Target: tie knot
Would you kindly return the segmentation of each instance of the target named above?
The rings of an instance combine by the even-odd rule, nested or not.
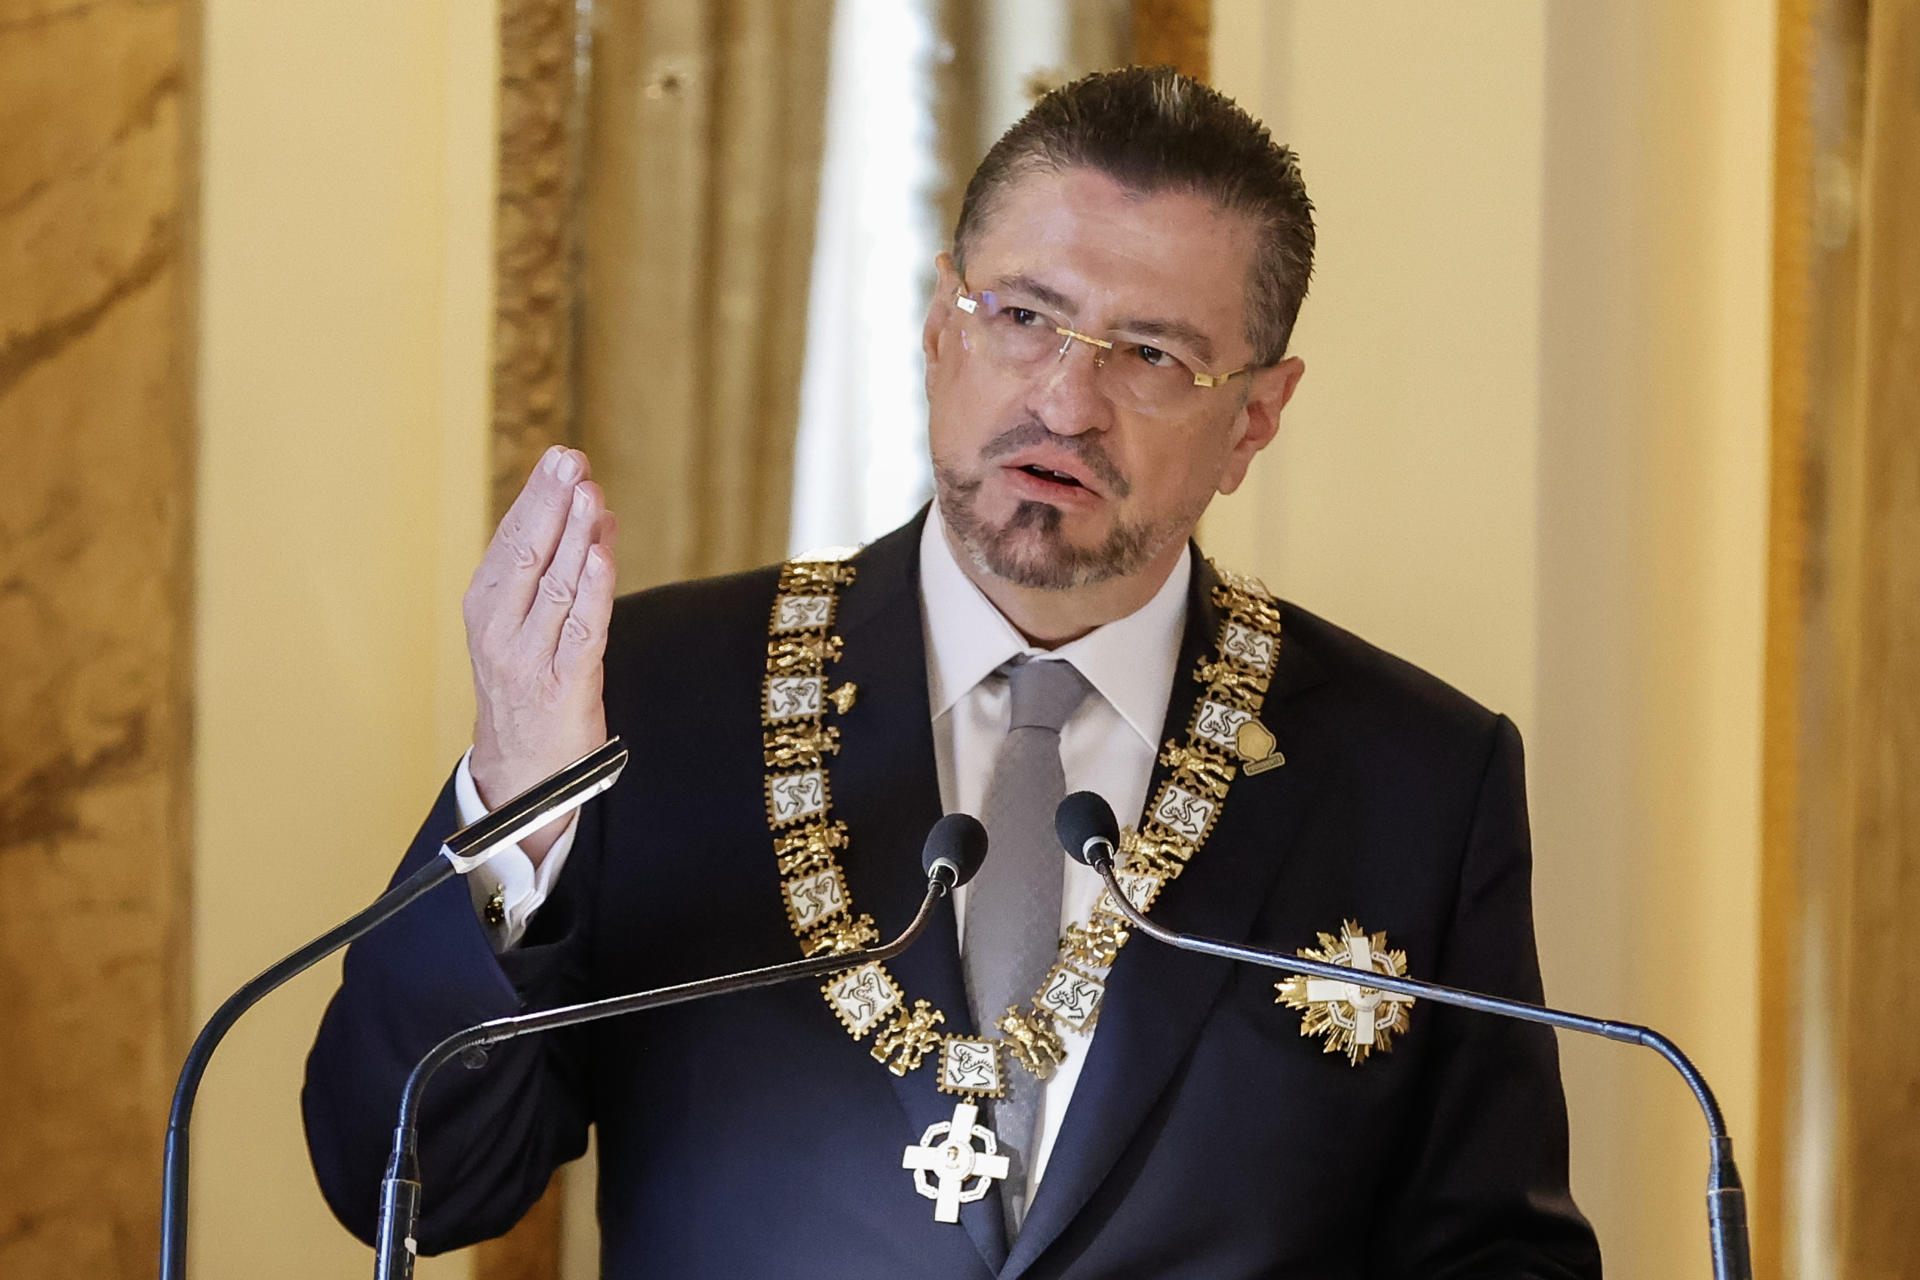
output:
[[[1018,661],[1008,671],[1011,695],[1011,729],[1040,728],[1057,734],[1092,688],[1071,663],[1063,660]]]

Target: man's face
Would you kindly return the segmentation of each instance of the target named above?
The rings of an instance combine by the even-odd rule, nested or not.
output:
[[[1274,437],[1278,414],[1301,371],[1292,359],[1211,388],[1192,387],[1168,408],[1149,413],[1121,390],[1118,363],[1099,369],[1094,346],[1072,341],[1063,356],[1016,367],[996,357],[983,310],[971,315],[953,304],[962,281],[945,254],[925,328],[931,447],[942,515],[977,567],[1018,586],[1059,590],[1142,573],[1186,541],[1213,494],[1237,488],[1254,453]],[[1251,222],[1201,196],[1177,193],[1140,195],[1089,169],[1023,175],[1007,188],[968,248],[965,288],[1023,300],[1039,298],[1059,321],[1081,333],[1149,345],[1149,361],[1159,343],[1213,374],[1250,366],[1244,307],[1257,234]]]

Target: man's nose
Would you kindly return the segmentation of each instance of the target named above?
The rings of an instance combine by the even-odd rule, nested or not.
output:
[[[1113,406],[1103,390],[1103,362],[1107,352],[1095,343],[1069,336],[1063,338],[1064,349],[1042,365],[1032,407],[1051,432],[1062,435],[1076,435],[1093,430],[1104,430],[1112,425]]]

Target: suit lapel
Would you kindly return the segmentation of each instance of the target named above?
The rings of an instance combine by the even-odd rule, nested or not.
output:
[[[1084,1207],[1140,1128],[1188,1053],[1232,967],[1229,963],[1175,950],[1136,936],[1116,960],[1088,1054],[1035,1199],[1000,1277],[1013,1280],[1039,1258]],[[1178,881],[1166,888],[1154,909],[1155,917],[1172,929],[1237,940],[1246,938],[1269,894],[1311,792],[1311,762],[1290,755],[1286,766],[1251,778],[1235,778],[1212,836]],[[1211,597],[1218,578],[1203,557],[1196,565],[1181,652],[1162,740],[1184,741],[1199,689],[1191,676],[1203,655],[1212,656],[1221,616]],[[1320,680],[1318,669],[1303,652],[1290,651],[1283,636],[1281,655],[1261,717],[1287,750],[1290,744],[1282,711],[1286,697]],[[1157,764],[1148,795],[1151,802],[1169,771]]]
[[[893,937],[909,923],[925,892],[920,855],[927,832],[942,814],[932,735],[918,571],[922,516],[871,545],[857,558],[857,578],[843,593],[835,630],[845,639],[844,658],[829,671],[831,685],[852,682],[858,691],[852,710],[831,720],[842,728],[842,750],[832,769],[834,814],[849,827],[849,847],[843,860],[855,909],[872,914],[882,938]],[[947,899],[918,943],[888,965],[908,1001],[924,999],[947,1016],[944,1032],[972,1033],[951,899]],[[919,1142],[929,1125],[950,1120],[956,1100],[934,1089],[937,1063],[931,1059],[905,1077],[892,1076],[877,1062],[871,1069],[887,1075],[906,1114],[901,1147]],[[1003,1218],[997,1194],[961,1208],[962,1224],[990,1270],[997,1270],[1007,1256]]]

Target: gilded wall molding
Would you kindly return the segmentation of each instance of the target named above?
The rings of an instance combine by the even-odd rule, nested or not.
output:
[[[491,519],[503,515],[546,446],[573,438],[573,324],[577,235],[574,214],[580,148],[578,22],[575,0],[501,0],[499,113],[489,502]],[[559,1271],[559,1226],[565,1173],[556,1177],[543,1198],[512,1232],[475,1250],[474,1280],[555,1280]]]
[[[1754,1188],[1756,1274],[1766,1280],[1803,1272],[1875,1278],[1909,1274],[1920,1251],[1920,1224],[1909,1208],[1920,1169],[1920,1042],[1910,1032],[1920,967],[1920,651],[1913,623],[1920,605],[1920,330],[1910,301],[1920,292],[1920,163],[1912,143],[1920,127],[1920,0],[1780,0],[1777,64],[1771,473],[1762,905],[1759,1159]]]
[[[502,515],[547,444],[572,439],[574,263],[577,234],[573,215],[579,152],[577,18],[574,0],[502,0],[500,25],[499,148],[496,218],[491,494],[493,515]]]

